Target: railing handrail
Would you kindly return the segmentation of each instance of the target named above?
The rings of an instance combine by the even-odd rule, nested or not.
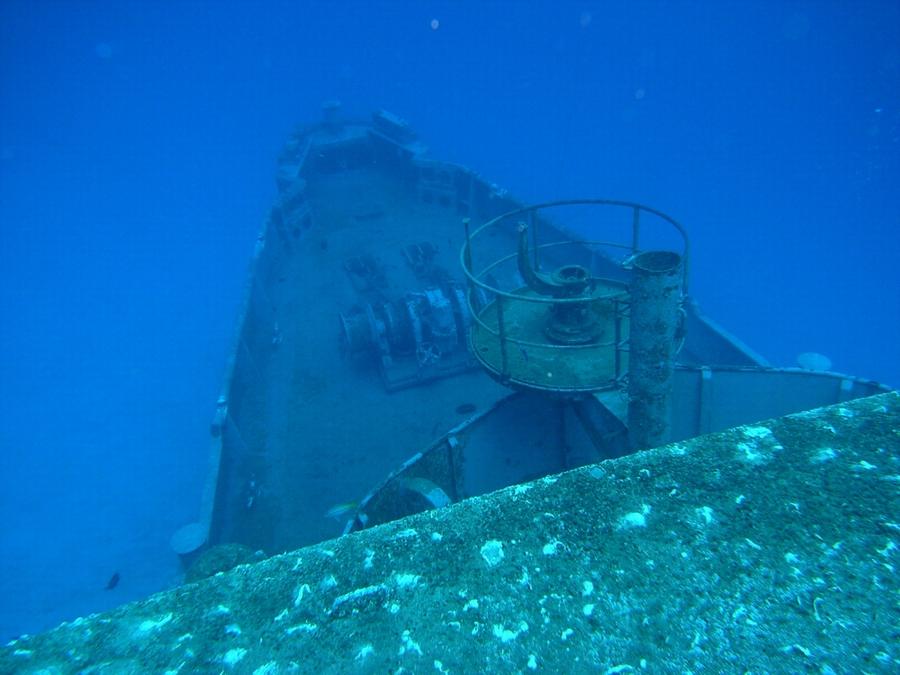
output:
[[[490,219],[474,230],[470,230],[470,219],[464,219],[465,240],[459,256],[467,281],[466,302],[473,321],[480,329],[497,338],[500,351],[499,372],[496,366],[483,362],[485,366],[497,372],[504,381],[514,381],[509,370],[508,344],[534,348],[560,350],[612,349],[614,354],[614,367],[612,376],[602,383],[596,383],[601,387],[614,386],[623,376],[621,370],[622,354],[629,352],[628,340],[619,334],[621,320],[628,315],[630,304],[627,289],[620,280],[593,276],[593,270],[589,271],[591,278],[608,286],[624,286],[620,289],[601,294],[564,298],[543,296],[525,286],[509,291],[499,288],[499,284],[494,285],[482,279],[496,269],[520,256],[518,249],[507,255],[502,255],[476,272],[472,258],[472,244],[482,233],[512,218],[527,215],[532,231],[532,252],[536,268],[539,251],[556,247],[573,245],[589,248],[593,254],[597,247],[618,248],[630,251],[632,257],[640,253],[641,213],[655,215],[674,228],[683,240],[681,291],[687,296],[689,240],[685,228],[673,218],[660,211],[636,202],[605,199],[581,199],[548,202],[517,208]],[[505,326],[504,305],[509,301],[556,305],[570,303],[601,302],[612,300],[614,305],[615,336],[612,341],[594,342],[583,344],[561,344],[550,341],[535,342],[510,335]],[[571,238],[547,243],[537,243],[538,214],[541,210],[563,206],[610,206],[632,210],[631,242]],[[493,299],[476,310],[475,291],[476,287],[493,295]],[[488,306],[494,306],[496,313],[496,329],[486,322],[483,315]],[[558,390],[568,389],[575,391],[581,388],[549,387],[536,383],[516,380],[528,386]],[[567,229],[555,226],[554,230],[570,237],[573,233]]]
[[[592,246],[598,245],[629,249],[634,254],[640,253],[640,213],[644,212],[658,217],[672,226],[681,236],[683,243],[681,254],[683,262],[682,289],[683,295],[687,296],[688,287],[689,251],[689,239],[686,229],[677,221],[663,212],[648,206],[636,202],[607,199],[573,199],[547,202],[521,207],[501,214],[485,222],[473,231],[469,231],[469,221],[465,219],[465,239],[460,254],[461,266],[465,275],[470,282],[491,293],[502,294],[519,299],[531,299],[524,296],[515,295],[489,285],[478,278],[500,264],[513,258],[516,254],[502,258],[477,274],[472,268],[471,251],[472,240],[476,238],[483,232],[497,225],[506,219],[525,214],[535,214],[544,209],[566,206],[611,206],[631,209],[633,214],[631,244],[603,241],[581,240],[575,239],[538,245],[538,249],[555,245],[574,244]],[[550,303],[571,301],[568,299],[551,299]]]

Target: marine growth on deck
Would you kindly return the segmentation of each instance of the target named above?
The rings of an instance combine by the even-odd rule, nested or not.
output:
[[[195,672],[285,673],[408,672],[898,672],[898,544],[900,535],[900,394],[889,393],[713,434],[553,476],[265,560],[103,614],[73,621],[45,634],[19,639],[0,651],[0,672],[95,673]]]

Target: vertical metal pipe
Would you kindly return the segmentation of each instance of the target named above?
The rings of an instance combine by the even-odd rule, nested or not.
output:
[[[614,362],[615,366],[614,371],[614,376],[615,380],[619,380],[621,373],[621,326],[622,320],[619,300],[617,298],[614,302]]]
[[[676,337],[682,300],[683,262],[679,254],[666,251],[650,251],[636,255],[633,264],[633,275],[630,292],[631,296],[628,423],[630,443],[634,449],[653,447],[666,443],[671,429],[671,402],[676,345]]]
[[[501,377],[504,381],[509,378],[508,361],[508,356],[506,344],[505,325],[503,310],[503,295],[497,294],[496,299],[499,343],[501,355]]]
[[[467,216],[463,221],[465,236],[465,249],[464,262],[467,270],[474,276],[474,270],[472,270],[471,238],[470,231],[470,225],[471,219]]]

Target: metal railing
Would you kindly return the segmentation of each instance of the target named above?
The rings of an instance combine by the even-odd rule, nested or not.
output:
[[[684,262],[681,292],[686,295],[689,244],[686,230],[678,222],[658,210],[633,202],[599,199],[554,201],[515,209],[491,219],[473,230],[469,218],[464,219],[465,241],[460,253],[460,261],[468,283],[467,304],[475,329],[495,337],[500,353],[499,363],[484,358],[470,341],[475,357],[504,383],[562,392],[591,391],[620,386],[625,375],[625,360],[628,350],[627,328],[630,300],[624,283],[611,277],[595,276],[595,269],[589,269],[594,280],[604,282],[609,292],[582,297],[562,298],[538,295],[526,287],[509,290],[493,279],[493,274],[517,259],[518,251],[495,257],[478,269],[473,264],[473,253],[480,240],[496,229],[506,227],[514,240],[515,225],[524,220],[531,231],[531,262],[536,270],[552,250],[567,246],[576,248],[580,255],[590,252],[592,268],[596,266],[598,254],[609,269],[628,270],[627,261],[642,251],[640,246],[648,215],[655,216],[679,235],[682,245],[680,253]],[[507,319],[514,302],[553,305],[585,303],[609,303],[612,307],[613,338],[586,344],[561,344],[547,340],[538,341],[523,339],[510,330]],[[571,384],[541,382],[522,380],[510,367],[510,350],[518,350],[524,354],[528,348],[555,355],[564,360],[573,355],[584,355],[588,349],[599,354],[612,351],[612,372],[608,380]],[[540,212],[559,207],[579,207],[630,210],[630,241],[594,240],[577,237],[562,227],[543,218]],[[601,252],[600,248],[621,250],[628,260],[620,264]],[[540,244],[542,233],[548,229],[567,238]]]

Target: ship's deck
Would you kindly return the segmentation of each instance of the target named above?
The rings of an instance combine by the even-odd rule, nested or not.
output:
[[[360,300],[342,266],[345,259],[370,253],[390,268],[392,283],[410,282],[406,287],[384,289],[387,294],[401,294],[416,281],[404,267],[401,247],[426,240],[437,245],[437,261],[453,275],[463,234],[459,216],[452,210],[416,201],[409,186],[376,170],[367,169],[321,177],[307,185],[314,225],[296,243],[292,255],[283,257],[273,300],[281,339],[268,362],[263,396],[256,402],[260,424],[246,441],[258,465],[247,474],[255,476],[254,501],[236,520],[238,537],[270,553],[318,541],[340,534],[343,523],[324,516],[332,505],[358,499],[406,458],[424,447],[461,419],[455,408],[467,402],[483,409],[507,392],[479,370],[390,393],[385,392],[374,359],[368,368],[341,355],[338,315]]]

